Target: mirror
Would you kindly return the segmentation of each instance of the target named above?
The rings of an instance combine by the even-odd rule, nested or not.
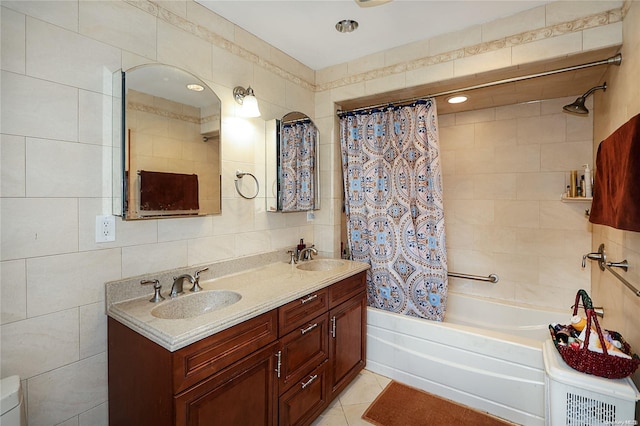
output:
[[[164,64],[149,64],[135,67],[125,72],[118,71],[114,77],[114,125],[121,127],[113,135],[118,140],[114,142],[114,214],[121,215],[127,220],[201,216],[221,213],[221,167],[220,144],[221,102],[214,92],[202,81],[188,72]]]
[[[267,184],[266,209],[272,212],[296,212],[320,209],[319,182],[319,132],[316,126],[308,116],[299,112],[292,112],[287,114],[280,120],[271,120],[266,122],[266,180]]]

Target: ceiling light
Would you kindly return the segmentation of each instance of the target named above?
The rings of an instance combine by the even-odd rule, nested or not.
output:
[[[204,91],[204,87],[202,85],[198,84],[188,84],[186,87],[190,90],[198,92],[200,92]]]
[[[451,104],[456,104],[466,102],[468,99],[468,97],[464,95],[458,95],[454,96],[447,98],[447,102]]]
[[[355,31],[358,27],[359,25],[357,21],[349,19],[345,19],[340,21],[335,25],[336,30],[337,30],[342,33],[349,33]]]
[[[259,110],[258,103],[253,90],[250,86],[246,89],[240,86],[234,87],[233,94],[236,102],[242,105],[240,112],[242,116],[247,117],[259,117],[261,114]]]

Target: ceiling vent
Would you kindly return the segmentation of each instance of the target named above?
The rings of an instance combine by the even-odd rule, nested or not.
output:
[[[358,6],[363,7],[372,7],[382,5],[390,2],[393,0],[354,0]]]

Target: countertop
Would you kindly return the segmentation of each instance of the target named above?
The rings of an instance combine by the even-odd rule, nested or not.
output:
[[[327,271],[304,271],[286,262],[278,262],[200,282],[203,291],[210,290],[231,290],[241,294],[242,298],[235,304],[191,318],[181,319],[162,319],[154,317],[151,313],[152,309],[171,301],[167,294],[169,289],[162,289],[166,300],[159,303],[152,303],[148,300],[153,293],[152,288],[145,296],[120,302],[107,304],[107,315],[172,352],[211,335],[276,308],[312,292],[323,288],[368,269],[369,265],[365,263],[346,260],[341,260],[342,265]],[[189,294],[189,283],[185,282],[183,298]],[[116,296],[107,298],[117,300]]]

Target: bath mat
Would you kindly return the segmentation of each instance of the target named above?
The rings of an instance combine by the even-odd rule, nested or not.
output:
[[[392,381],[368,408],[362,416],[363,419],[375,425],[382,426],[443,426],[452,425],[497,426],[513,425],[514,424],[464,406],[412,387]]]

